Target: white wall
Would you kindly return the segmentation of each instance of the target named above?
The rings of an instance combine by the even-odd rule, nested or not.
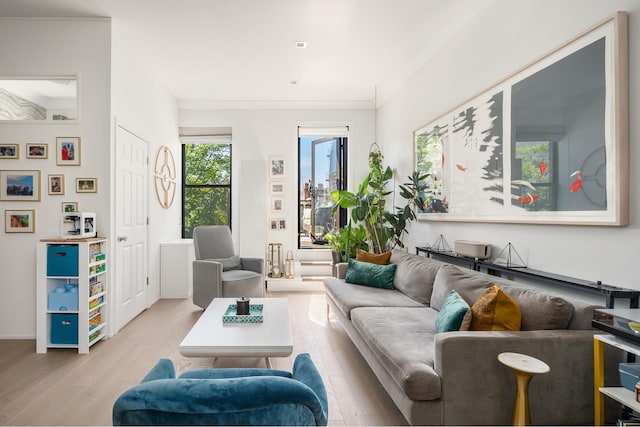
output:
[[[433,243],[441,233],[452,246],[456,239],[478,240],[491,243],[498,252],[510,241],[530,267],[538,269],[619,286],[640,289],[637,279],[637,256],[640,239],[639,224],[640,200],[638,196],[640,153],[636,143],[640,133],[640,122],[634,119],[638,115],[640,59],[638,32],[640,24],[640,4],[634,0],[569,0],[555,1],[521,0],[485,1],[485,6],[463,30],[459,32],[392,97],[379,108],[377,113],[378,133],[388,163],[397,169],[399,178],[407,176],[412,170],[413,131],[497,82],[509,74],[619,10],[629,10],[630,108],[630,226],[614,227],[425,222],[411,224],[408,247]]]
[[[110,61],[111,25],[108,19],[71,20],[67,19],[21,19],[1,18],[0,26],[0,76],[26,76],[78,74],[81,100],[80,123],[32,124],[0,124],[0,142],[20,143],[21,152],[19,160],[0,160],[0,170],[41,170],[41,196],[39,202],[0,202],[0,214],[4,222],[4,211],[8,209],[34,209],[36,213],[36,232],[32,234],[5,234],[3,226],[0,233],[0,338],[23,338],[35,336],[36,276],[36,249],[39,239],[59,237],[62,202],[77,201],[81,211],[95,212],[97,216],[97,230],[100,236],[109,236],[109,203],[110,183],[109,178],[110,94]],[[81,166],[56,166],[55,145],[57,136],[81,136]],[[25,146],[26,142],[40,142],[49,144],[49,155],[47,160],[25,159]],[[54,173],[65,175],[65,196],[51,196],[47,194],[47,176]],[[98,194],[78,194],[74,191],[76,177],[96,177],[98,181]]]
[[[180,238],[181,165],[178,132],[178,112],[175,98],[159,81],[154,71],[145,60],[144,52],[133,45],[127,35],[132,30],[126,23],[113,19],[112,56],[113,60],[112,117],[116,124],[122,126],[148,142],[149,168],[148,196],[149,200],[149,271],[148,302],[149,306],[160,297],[160,243]],[[153,175],[156,156],[161,146],[169,146],[176,161],[177,187],[174,202],[169,209],[162,208],[157,199]],[[112,213],[114,222],[117,195],[112,193]],[[115,133],[112,131],[112,143],[115,148]]]
[[[369,170],[365,160],[370,146],[374,140],[374,110],[272,110],[250,109],[245,110],[199,109],[181,109],[180,114],[180,126],[193,127],[232,127],[232,167],[234,179],[232,183],[232,226],[236,249],[242,254],[265,257],[267,243],[278,242],[283,244],[283,255],[289,250],[295,250],[297,243],[296,237],[297,223],[297,126],[304,125],[318,126],[323,125],[346,125],[350,126],[348,172],[349,186],[362,180]],[[242,162],[261,161],[266,165],[270,156],[286,157],[285,201],[285,211],[283,215],[271,213],[268,189],[268,170],[265,166],[264,178],[256,182],[254,187],[256,192],[263,192],[265,206],[255,208],[250,203],[251,197],[247,198],[239,194],[238,172]],[[262,239],[238,239],[243,224],[239,223],[241,209],[255,210],[253,221],[261,221],[266,232],[266,242]],[[267,220],[271,217],[284,217],[287,222],[287,229],[282,231],[269,231]],[[294,254],[297,260],[306,253]]]

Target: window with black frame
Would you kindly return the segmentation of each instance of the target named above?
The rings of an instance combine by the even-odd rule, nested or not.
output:
[[[183,168],[182,215],[182,238],[191,238],[194,226],[203,225],[231,225],[231,184],[232,180],[231,167],[231,158],[232,148],[230,135],[181,135]]]

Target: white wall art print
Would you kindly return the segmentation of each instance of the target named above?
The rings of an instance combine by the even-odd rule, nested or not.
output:
[[[627,13],[619,12],[471,99],[414,132],[414,165],[416,170],[429,173],[422,195],[424,203],[418,217],[422,220],[601,225],[621,226],[628,224],[628,86]]]

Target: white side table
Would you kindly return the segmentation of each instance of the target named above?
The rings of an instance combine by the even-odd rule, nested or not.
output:
[[[533,375],[550,373],[550,368],[545,362],[530,356],[518,353],[504,352],[498,355],[498,360],[503,364],[513,370],[516,378],[516,394],[512,422],[513,426],[524,426],[531,424],[528,396],[528,386]]]
[[[181,239],[173,241],[160,243],[161,259],[161,271],[160,294],[160,298],[188,298],[192,295],[193,283],[193,262],[195,258],[195,254],[192,239]]]

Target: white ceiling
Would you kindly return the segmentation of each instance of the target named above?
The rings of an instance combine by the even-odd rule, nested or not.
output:
[[[300,102],[358,105],[373,108],[375,98],[379,105],[392,94],[472,18],[481,8],[495,0],[135,0],[0,0],[0,16],[11,17],[112,17],[113,31],[120,31],[157,71],[157,76],[180,102]],[[308,41],[307,49],[295,49],[295,41]]]

